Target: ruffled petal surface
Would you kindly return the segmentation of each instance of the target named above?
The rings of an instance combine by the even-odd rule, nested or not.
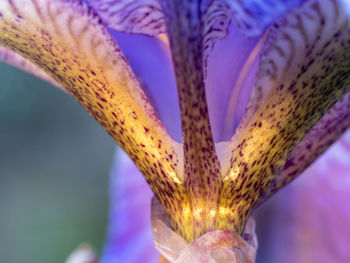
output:
[[[276,1],[242,1],[216,0],[214,1],[203,1],[202,5],[203,13],[202,21],[204,25],[202,45],[204,58],[203,65],[208,74],[206,84],[209,111],[213,135],[216,142],[228,140],[239,123],[241,119],[255,79],[256,67],[254,67],[247,73],[250,68],[247,64],[254,65],[254,59],[247,60],[256,43],[267,27],[289,10],[302,2],[301,0]],[[107,26],[121,32],[144,34],[154,36],[167,31],[165,24],[166,1],[146,0],[139,1],[121,0],[105,0],[101,1],[91,0],[85,0],[103,20]],[[185,4],[179,3],[181,9],[185,9]],[[171,114],[165,119],[174,119]],[[246,77],[238,77],[243,73]],[[161,114],[163,110],[156,111]],[[225,38],[229,31],[229,37]],[[205,61],[209,55],[209,61]],[[178,140],[178,134],[175,139]]]

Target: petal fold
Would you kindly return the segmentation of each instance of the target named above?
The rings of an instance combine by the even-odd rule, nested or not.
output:
[[[263,48],[256,82],[249,107],[241,124],[231,142],[231,153],[226,161],[224,185],[221,195],[221,199],[223,210],[221,222],[225,222],[225,218],[231,223],[240,218],[247,216],[260,199],[264,197],[271,186],[277,172],[284,164],[295,147],[328,110],[350,90],[350,30],[348,16],[339,1],[331,0],[314,0],[307,2],[291,12],[271,28]],[[224,213],[226,208],[236,212]]]
[[[0,44],[18,53],[33,63],[47,73],[80,103],[118,143],[136,164],[160,200],[165,203],[168,212],[179,216],[183,197],[181,182],[182,169],[181,154],[177,149],[178,145],[170,137],[162,125],[149,101],[140,86],[126,59],[116,43],[98,17],[82,1],[75,0],[5,0],[0,2]]]
[[[228,141],[232,136],[242,117],[254,83],[261,46],[261,44],[258,38],[247,38],[237,27],[234,23],[231,23],[227,37],[216,41],[212,51],[208,57],[208,64],[206,80],[206,91],[211,125],[215,142]]]

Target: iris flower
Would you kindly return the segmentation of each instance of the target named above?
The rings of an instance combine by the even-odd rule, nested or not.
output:
[[[1,0],[0,5],[0,43],[4,48],[4,60],[29,70],[61,87],[75,98],[115,140],[130,158],[142,174],[169,217],[171,228],[189,244],[212,230],[225,230],[242,235],[248,218],[252,211],[303,171],[341,135],[349,125],[350,53],[349,0],[298,0],[280,1],[256,0],[244,1],[222,0],[142,0],[138,1],[92,0]]]

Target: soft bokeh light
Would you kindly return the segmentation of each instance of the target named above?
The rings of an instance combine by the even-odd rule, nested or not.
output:
[[[29,263],[45,262],[62,263],[71,252],[82,242],[89,242],[100,252],[103,244],[108,213],[108,178],[115,145],[113,141],[93,119],[69,96],[63,92],[28,74],[1,63],[0,68],[1,85],[0,90],[0,204],[1,211],[0,222],[0,261],[10,263],[24,262]]]

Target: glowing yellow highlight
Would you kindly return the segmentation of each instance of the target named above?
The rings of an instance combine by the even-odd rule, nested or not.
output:
[[[167,174],[169,178],[170,179],[177,184],[181,184],[181,182],[176,174],[173,170],[169,170],[169,172]]]
[[[198,208],[194,209],[194,212],[193,213],[196,218],[201,217],[203,210],[203,208]]]
[[[219,209],[219,214],[221,217],[225,217],[232,213],[232,209],[231,208],[223,207],[221,206]]]
[[[230,171],[229,171],[228,175],[224,177],[224,181],[228,181],[228,180],[232,181],[236,179],[239,174],[239,168],[240,167],[236,166]]]
[[[217,210],[216,209],[210,209],[209,215],[214,218],[215,216],[216,218]]]
[[[191,209],[190,209],[189,205],[186,205],[183,210],[183,213],[185,217],[186,218],[190,217],[191,213]]]
[[[173,222],[184,222],[182,208],[186,207],[184,212],[191,216],[187,196],[178,175],[182,173],[182,163],[178,159],[179,154],[177,145],[170,137],[162,126],[130,67],[114,40],[94,15],[78,3],[70,3],[70,1],[46,0],[35,1],[29,0],[2,0],[0,6],[1,17],[0,22],[0,44],[18,53],[39,67],[53,78],[79,102],[100,124],[128,154],[148,181],[153,191],[171,216]],[[190,236],[185,228],[192,229],[187,220],[180,232],[184,236]],[[26,8],[12,8],[22,6]]]

